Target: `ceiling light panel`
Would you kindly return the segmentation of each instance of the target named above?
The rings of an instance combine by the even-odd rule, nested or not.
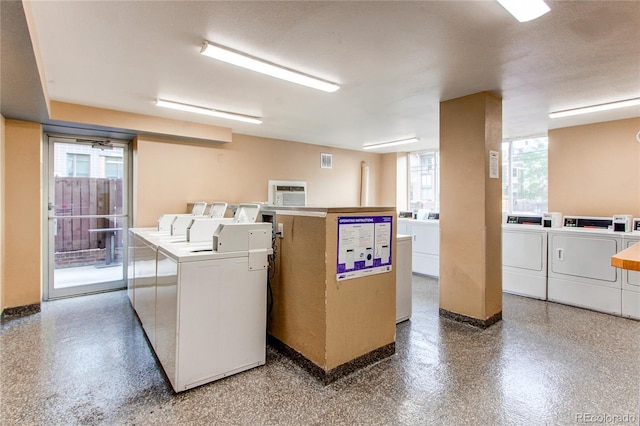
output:
[[[156,106],[195,113],[221,118],[255,124],[262,124],[262,118],[251,116],[229,112],[198,106],[172,101],[161,99],[156,99]]]
[[[590,106],[567,110],[549,113],[549,117],[553,119],[591,113],[604,111],[640,105],[640,98],[631,99],[615,102],[609,103]]]
[[[398,140],[380,143],[365,145],[362,146],[363,149],[367,150],[383,148],[400,145],[408,144],[418,142],[421,140],[417,137],[413,137],[413,138]]]
[[[550,9],[546,3],[542,0],[497,0],[502,6],[520,22],[525,22],[533,20],[541,16],[550,11]]]
[[[340,87],[338,84],[307,75],[303,73],[296,71],[250,56],[234,50],[207,42],[204,42],[200,54],[247,69],[277,78],[309,87],[328,92],[336,92]]]

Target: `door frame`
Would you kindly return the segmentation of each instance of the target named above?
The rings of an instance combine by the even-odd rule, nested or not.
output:
[[[61,133],[45,132],[43,136],[43,151],[42,197],[43,201],[42,226],[43,241],[42,250],[43,275],[42,280],[42,300],[44,301],[95,293],[125,289],[127,285],[128,275],[128,231],[132,223],[132,157],[133,157],[131,140],[108,137],[78,135]],[[50,203],[54,206],[55,200],[50,200],[51,195],[54,194],[53,188],[55,181],[50,174],[52,173],[54,157],[53,153],[55,142],[65,142],[65,140],[70,143],[89,144],[108,141],[124,149],[123,162],[123,213],[122,218],[124,219],[122,235],[123,253],[123,271],[122,280],[57,289],[53,289],[53,283],[55,263],[54,259],[55,243],[53,225],[54,221],[50,219]]]

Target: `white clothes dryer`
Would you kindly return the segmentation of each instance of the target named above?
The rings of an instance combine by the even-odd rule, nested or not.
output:
[[[272,223],[233,223],[220,225],[213,237],[213,245],[164,244],[158,247],[158,263],[156,315],[155,352],[174,390],[180,392],[264,364],[266,353],[266,322],[268,257],[272,252]]]
[[[612,230],[612,218],[565,216],[563,228],[549,229],[548,234],[548,300],[621,316],[622,275],[621,270],[611,266],[611,257],[622,249],[622,236]]]
[[[503,292],[543,300],[547,300],[547,228],[542,227],[542,216],[523,216],[509,215],[502,227],[502,280]]]

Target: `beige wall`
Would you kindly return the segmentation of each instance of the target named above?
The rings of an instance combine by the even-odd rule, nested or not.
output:
[[[381,155],[381,167],[380,188],[379,196],[380,194],[379,204],[386,206],[396,206],[397,201],[396,198],[396,193],[398,184],[397,161],[397,153],[390,153],[388,154]]]
[[[407,210],[409,206],[408,193],[408,176],[409,158],[408,153],[404,152],[405,153],[398,153],[396,157],[396,174],[397,184],[395,189],[396,193],[395,197],[397,210]]]
[[[309,187],[309,203],[314,205],[351,206],[358,204],[360,187],[360,163],[365,160],[370,167],[370,204],[392,206],[395,199],[399,209],[407,191],[396,190],[406,173],[406,154],[376,154],[242,135],[233,135],[233,141],[227,144],[180,142],[163,140],[159,137],[141,136],[134,146],[134,209],[138,209],[136,226],[152,226],[162,212],[186,211],[186,203],[196,200],[267,201],[267,180],[307,180]],[[549,131],[549,209],[567,214],[606,216],[621,213],[640,217],[640,145],[634,137],[640,129],[640,118],[624,120]],[[39,124],[0,118],[0,223],[12,223],[10,227],[0,226],[0,308],[21,306],[39,302],[42,285],[41,235],[41,128]],[[321,152],[333,154],[333,169],[321,169],[319,165]],[[31,230],[25,239],[20,233],[24,229]],[[180,122],[170,123],[179,128]]]
[[[383,189],[383,155],[286,141],[240,135],[233,135],[233,142],[226,144],[141,136],[134,143],[133,164],[134,178],[133,190],[135,226],[153,226],[161,213],[186,211],[187,203],[197,200],[239,202],[267,200],[267,183],[268,179],[287,180],[304,180],[308,181],[309,203],[313,205],[340,206],[353,206],[358,204],[360,197],[360,163],[365,160],[370,166],[370,203],[375,206],[394,198],[388,193],[394,190],[388,181]],[[42,130],[39,124],[6,119],[3,133],[6,151],[2,156],[5,208],[0,209],[0,219],[13,225],[0,228],[1,238],[0,250],[5,268],[0,267],[2,307],[17,307],[41,302],[42,272],[41,249],[43,242],[41,228]],[[333,154],[333,169],[320,169],[320,152]],[[24,230],[30,230],[26,237],[20,233]],[[2,252],[3,246],[12,248]]]
[[[640,117],[629,119],[560,129],[550,130],[548,135],[549,139],[549,187],[548,198],[550,211],[557,211],[565,215],[602,216],[608,217],[617,214],[631,214],[635,217],[640,217],[640,144],[636,139],[636,135],[640,130]]]
[[[4,202],[3,217],[5,225],[3,229],[4,247],[11,248],[4,251],[4,263],[2,272],[4,307],[16,307],[40,303],[42,283],[42,202],[42,129],[39,124],[13,120],[5,120],[4,159]]]
[[[307,180],[308,204],[314,206],[358,206],[360,198],[361,161],[366,161],[370,168],[370,206],[384,205],[383,200],[393,205],[392,196],[387,195],[388,185],[383,188],[383,156],[379,154],[347,150],[273,139],[234,134],[232,143],[226,144],[200,143],[179,143],[141,136],[136,140],[134,157],[136,173],[134,185],[136,221],[135,226],[154,226],[160,214],[185,212],[187,203],[198,200],[211,201],[225,201],[231,203],[259,201],[268,201],[267,186],[269,180]],[[320,169],[320,153],[328,153],[333,155],[333,169]]]
[[[0,114],[0,316],[5,306],[3,295],[4,279],[3,274],[4,252],[4,236],[5,232],[4,223],[4,168],[5,170],[4,162],[5,156],[4,152],[5,140],[5,118]]]

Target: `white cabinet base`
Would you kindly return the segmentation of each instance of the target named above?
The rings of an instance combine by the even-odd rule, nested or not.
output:
[[[413,272],[421,274],[435,277],[439,277],[439,256],[415,252],[413,252],[412,259],[412,266]]]
[[[636,319],[640,319],[640,292],[629,291],[627,290],[622,290],[622,316]]]
[[[179,392],[264,364],[266,360],[266,291],[267,269],[249,271],[247,257],[243,257],[178,263],[159,250],[158,255],[158,292],[156,346],[155,351],[174,390]]]
[[[621,289],[589,284],[549,277],[548,282],[548,300],[561,303],[585,308],[621,316],[622,294]]]
[[[412,272],[439,278],[439,221],[435,220],[398,219],[398,234],[408,234],[412,235]]]
[[[502,283],[503,285],[503,292],[523,296],[544,300],[547,300],[547,277],[538,275],[538,276],[530,274],[520,273],[514,271],[510,271],[503,267]]]

